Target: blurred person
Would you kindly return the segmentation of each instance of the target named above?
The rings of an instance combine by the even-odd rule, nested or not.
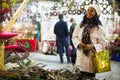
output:
[[[115,39],[113,48],[112,51],[113,49],[113,54],[118,53],[120,53],[120,35],[117,35],[119,36]]]
[[[65,51],[67,59],[67,63],[70,63],[71,62],[70,57],[69,45],[69,41],[68,34],[69,36],[68,31],[68,26],[66,22],[64,21],[63,20],[63,14],[59,14],[58,17],[59,17],[59,21],[55,24],[54,28],[54,32],[56,36],[56,37],[57,51],[59,55],[60,59],[60,63],[64,63],[63,54],[63,49],[65,46]]]
[[[41,33],[40,35],[41,31],[40,33],[41,26],[40,22],[36,20],[36,18],[35,17],[31,17],[32,21],[32,25],[33,23],[36,27],[36,29],[37,33],[35,37],[36,37],[38,42],[41,42]]]
[[[105,34],[102,27],[101,21],[99,19],[100,13],[101,15],[101,11],[99,7],[100,6],[98,6],[94,4],[90,4],[87,8],[87,10],[80,25],[78,25],[75,29],[73,33],[72,40],[74,44],[77,49],[77,53],[75,66],[77,66],[80,70],[82,75],[87,76],[91,78],[93,79],[91,80],[98,80],[95,77],[96,73],[93,70],[92,57],[90,53],[94,50],[94,51],[98,52],[103,50],[105,46]]]
[[[70,21],[72,23],[70,27],[70,34],[69,32],[70,36],[70,44],[72,47],[71,60],[74,65],[76,58],[76,47],[75,49],[74,45],[72,41],[72,38],[73,32],[77,24],[75,22],[74,18],[71,18]]]

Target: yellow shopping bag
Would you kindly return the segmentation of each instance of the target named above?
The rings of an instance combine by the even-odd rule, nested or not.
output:
[[[93,69],[95,73],[100,73],[104,72],[111,71],[110,63],[109,52],[108,50],[104,50],[96,53],[92,53]]]

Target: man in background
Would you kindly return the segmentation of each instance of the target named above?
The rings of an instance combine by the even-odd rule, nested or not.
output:
[[[69,36],[68,30],[68,26],[66,22],[64,21],[63,20],[63,16],[64,15],[60,14],[59,14],[58,18],[59,16],[59,21],[55,24],[54,31],[54,32],[56,36],[56,37],[57,51],[60,57],[60,63],[64,63],[63,56],[63,49],[65,46],[65,50],[67,59],[67,63],[70,63],[71,62],[70,57],[69,45],[69,41],[68,34]]]

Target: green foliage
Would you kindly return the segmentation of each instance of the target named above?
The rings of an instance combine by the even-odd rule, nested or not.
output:
[[[19,73],[15,72],[9,72],[4,71],[0,72],[0,80],[14,80],[15,79],[16,80],[20,80]],[[9,78],[10,79],[8,79],[8,78]]]
[[[31,60],[29,60],[26,62],[23,60],[20,61],[20,62],[22,66],[27,67],[29,67],[31,63]]]
[[[2,73],[1,72],[0,76],[0,80],[87,80],[87,79],[91,80],[90,78],[85,75],[81,75],[80,72],[81,71],[77,68],[74,68],[74,70],[72,72],[66,69],[55,70],[49,71],[50,70],[46,70],[42,67],[44,67],[44,64],[43,66],[39,67],[41,66],[35,66],[26,68],[22,69],[24,68],[20,68],[14,69],[16,68],[9,70],[8,72],[6,71],[6,75],[5,75],[1,75],[2,74],[4,73]],[[14,76],[9,76],[7,75],[8,73],[10,71],[11,71],[12,70],[12,71],[14,75]],[[22,62],[23,64],[27,64],[28,63]],[[11,73],[9,73],[9,75],[11,75]]]
[[[27,38],[35,37],[33,36],[36,34],[31,33],[33,32],[28,32],[26,36],[27,36]]]
[[[2,3],[2,8],[8,8],[8,4],[5,2]]]
[[[43,80],[45,79],[41,79],[37,77],[27,77],[29,78],[24,78],[24,80]]]
[[[60,2],[62,0],[45,0],[48,1]]]
[[[11,0],[12,5],[14,5],[20,0]]]
[[[29,66],[31,64],[31,60],[28,60],[25,65],[25,66]]]

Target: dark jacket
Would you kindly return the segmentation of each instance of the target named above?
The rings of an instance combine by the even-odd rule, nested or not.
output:
[[[70,27],[70,34],[69,32],[70,36],[70,40],[72,37],[72,35],[76,25],[78,25],[76,23],[72,23],[72,25]]]
[[[66,22],[61,19],[61,20],[56,23],[54,29],[54,33],[55,33],[57,38],[61,39],[68,38],[68,27]]]

